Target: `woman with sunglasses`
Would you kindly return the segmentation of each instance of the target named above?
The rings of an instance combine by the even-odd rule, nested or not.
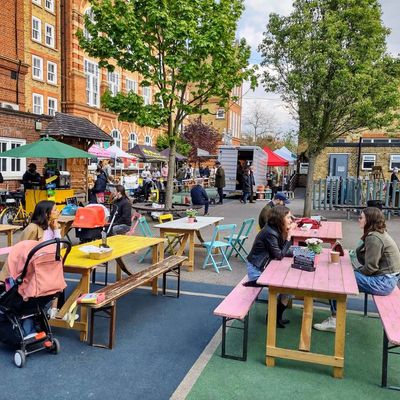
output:
[[[385,218],[381,210],[375,207],[368,207],[364,209],[359,217],[359,226],[363,233],[361,239],[361,241],[355,252],[356,257],[358,262],[361,266],[355,270],[355,276],[359,291],[369,294],[385,296],[390,294],[396,286],[399,278],[400,270],[400,252],[398,246],[386,230]],[[336,328],[336,302],[332,300],[331,304],[332,316],[326,320],[319,324],[314,324],[314,328],[318,330],[335,332]]]
[[[257,235],[246,261],[248,277],[248,282],[244,283],[244,286],[258,286],[257,281],[262,272],[272,260],[280,260],[286,256],[290,257],[293,255],[290,248],[291,244],[291,238],[292,230],[295,226],[290,210],[284,206],[276,206],[269,211],[267,224]],[[278,295],[277,318],[277,327],[284,328],[288,320],[283,319],[283,313],[287,307],[290,296],[286,295]]]

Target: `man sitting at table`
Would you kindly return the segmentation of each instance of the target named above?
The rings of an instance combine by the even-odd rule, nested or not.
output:
[[[197,183],[191,190],[191,200],[193,205],[203,205],[205,206],[204,213],[205,216],[210,215],[208,214],[209,204],[209,199],[207,194],[205,190],[200,183]]]
[[[282,206],[290,203],[290,202],[283,192],[277,192],[273,198],[273,199],[268,202],[261,211],[259,217],[259,226],[261,230],[266,224],[268,220],[268,214],[271,209],[276,206]]]

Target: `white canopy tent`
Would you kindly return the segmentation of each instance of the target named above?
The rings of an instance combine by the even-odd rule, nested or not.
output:
[[[283,148],[279,148],[281,149],[274,150],[274,153],[288,161],[290,166],[294,165],[296,160],[293,157],[283,150]]]

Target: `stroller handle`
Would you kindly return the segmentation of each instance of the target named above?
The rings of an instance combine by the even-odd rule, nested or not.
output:
[[[55,260],[61,260],[61,244],[66,245],[66,251],[64,255],[62,261],[64,265],[64,263],[66,258],[70,252],[72,246],[70,242],[64,239],[55,238],[41,243],[36,246],[30,251],[28,255],[22,272],[20,276],[15,280],[18,285],[22,283],[26,275],[28,266],[34,254],[43,248],[51,245],[56,244],[56,249]]]

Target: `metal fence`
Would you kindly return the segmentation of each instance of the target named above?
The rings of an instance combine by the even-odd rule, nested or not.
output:
[[[320,210],[332,210],[337,205],[345,205],[366,206],[369,200],[380,200],[385,207],[400,207],[400,182],[393,182],[382,180],[365,180],[353,178],[340,179],[336,178],[328,178],[313,182],[313,188],[312,199],[313,205],[313,209]]]

